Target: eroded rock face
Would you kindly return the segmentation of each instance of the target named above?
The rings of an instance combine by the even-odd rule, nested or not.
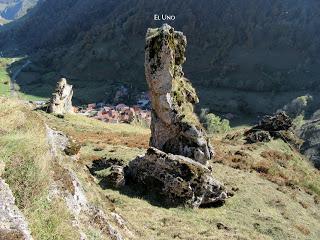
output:
[[[255,131],[248,133],[246,136],[246,141],[249,143],[266,142],[270,142],[271,140],[271,136],[269,132],[265,131]]]
[[[72,85],[68,84],[66,79],[62,78],[57,84],[55,91],[52,95],[52,97],[49,104],[48,111],[50,113],[52,113],[60,115],[64,115],[64,114],[73,112],[72,101],[73,94]]]
[[[285,131],[290,129],[292,126],[292,119],[284,112],[280,112],[273,116],[265,116],[260,122],[258,126],[259,129],[271,132],[281,131]]]
[[[267,142],[271,141],[272,138],[280,138],[294,146],[299,149],[301,144],[298,138],[293,133],[291,130],[292,124],[293,126],[292,119],[284,112],[279,112],[272,116],[267,115],[263,117],[259,124],[255,126],[246,132],[245,131],[245,136],[248,143]]]
[[[0,239],[7,240],[11,239],[26,240],[32,240],[31,234],[24,216],[15,204],[15,199],[8,185],[0,177]]]
[[[319,132],[320,126],[320,119],[315,119],[307,122],[301,126],[298,130],[298,134],[304,141],[303,146],[302,144],[301,152],[309,158],[316,168],[320,170],[320,130]]]
[[[177,155],[169,154],[163,152],[151,146],[144,157],[138,157],[134,160],[130,162],[126,172],[126,178],[127,182],[134,182],[141,185],[151,191],[164,195],[170,203],[178,204],[182,204],[193,207],[206,206],[223,203],[227,197],[227,195],[222,184],[217,181],[213,178],[209,169],[203,165],[189,158]]]
[[[182,64],[186,61],[185,52],[187,43],[186,38],[182,32],[178,32],[165,23],[161,28],[153,29],[148,29],[146,40],[145,69],[146,78],[150,91],[152,106],[151,138],[150,145],[165,152],[185,156],[204,164],[213,157],[213,150],[197,118],[193,111],[193,105],[199,101],[196,93],[190,82],[184,76],[182,69]]]

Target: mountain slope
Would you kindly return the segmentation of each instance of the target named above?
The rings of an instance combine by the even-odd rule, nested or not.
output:
[[[36,5],[39,0],[0,0],[0,17],[6,20],[14,20],[19,18],[25,15],[29,9],[30,9]]]
[[[320,20],[320,3],[315,0],[268,0],[214,1],[204,0],[200,2],[188,1],[165,1],[124,0],[120,1],[86,0],[49,0],[40,5],[27,19],[9,25],[0,35],[0,44],[3,50],[18,49],[17,54],[30,53],[35,63],[43,67],[42,73],[54,73],[71,78],[77,88],[76,97],[79,102],[111,100],[116,88],[123,84],[129,87],[132,95],[146,89],[143,66],[144,58],[144,39],[147,28],[161,25],[164,22],[155,22],[152,15],[164,13],[176,15],[176,20],[168,23],[184,33],[188,38],[187,61],[185,68],[186,75],[199,89],[202,105],[215,111],[254,114],[270,112],[276,110],[295,98],[307,93],[312,94],[318,91],[320,69],[318,56],[320,52],[319,30]],[[29,92],[46,82],[53,86],[55,79],[42,78],[43,74],[34,80],[34,84],[26,83],[22,90]],[[314,101],[319,101],[316,93]],[[24,84],[23,78],[19,83]]]

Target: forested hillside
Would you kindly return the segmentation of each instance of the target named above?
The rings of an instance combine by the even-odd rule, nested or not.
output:
[[[163,21],[153,21],[153,14],[172,14],[176,16],[176,20],[168,23],[185,33],[188,38],[187,55],[188,59],[185,69],[186,75],[199,90],[203,105],[220,112],[243,112],[256,114],[276,110],[297,97],[318,91],[320,70],[319,65],[320,37],[320,2],[313,0],[269,0],[213,1],[209,0],[197,1],[188,0],[168,1],[124,0],[120,1],[108,0],[47,0],[37,8],[25,20],[7,25],[0,35],[2,50],[15,49],[17,54],[30,54],[35,64],[42,67],[41,74],[34,79],[31,85],[27,84],[23,88],[27,91],[38,87],[39,83],[52,85],[56,79],[49,76],[63,75],[72,79],[78,90],[76,98],[80,102],[110,100],[115,89],[121,85],[129,87],[132,94],[146,89],[144,78],[143,62],[145,31],[149,27],[162,25]],[[42,95],[46,95],[50,92],[44,90]]]

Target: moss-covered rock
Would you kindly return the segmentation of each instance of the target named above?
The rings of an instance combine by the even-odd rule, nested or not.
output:
[[[203,165],[193,160],[179,155],[167,154],[155,148],[149,148],[145,156],[136,158],[136,159],[130,162],[128,167],[126,170],[126,179],[127,183],[135,183],[147,188],[151,192],[164,195],[169,203],[178,205],[181,204],[193,207],[207,206],[224,203],[227,195],[222,184],[215,180],[211,175],[211,171]]]
[[[151,126],[152,134],[151,141],[151,146],[155,147],[166,152],[186,156],[204,164],[213,157],[213,150],[199,121],[194,111],[194,104],[199,102],[197,94],[190,81],[184,77],[182,66],[186,59],[185,54],[187,43],[186,38],[182,32],[178,32],[165,23],[161,28],[153,29],[149,29],[147,33],[146,40],[145,68],[146,78],[151,93],[152,109],[152,122]]]

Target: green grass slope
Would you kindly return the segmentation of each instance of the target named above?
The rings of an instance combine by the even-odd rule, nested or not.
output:
[[[149,130],[121,124],[106,124],[77,115],[68,116],[64,119],[58,119],[50,115],[44,114],[48,124],[67,133],[79,142],[82,146],[78,162],[72,166],[82,180],[83,185],[92,192],[94,201],[102,205],[111,201],[113,208],[127,221],[127,226],[135,235],[136,239],[285,239],[318,239],[320,235],[318,224],[320,217],[319,192],[320,180],[320,172],[313,168],[305,158],[287,144],[279,140],[268,143],[247,146],[242,139],[227,141],[225,135],[218,135],[213,140],[217,154],[216,159],[211,162],[214,176],[226,184],[227,188],[236,194],[228,200],[225,205],[219,208],[193,210],[181,208],[164,208],[153,196],[145,195],[137,195],[129,189],[121,191],[109,189],[103,181],[103,172],[95,178],[89,177],[87,172],[83,170],[83,166],[91,166],[93,161],[105,158],[116,158],[128,162],[136,156],[144,153],[147,147],[150,134]],[[241,128],[227,133],[237,135]]]
[[[241,136],[243,129],[232,130],[225,135],[217,135],[212,139],[217,153],[215,160],[211,161],[214,176],[225,184],[228,190],[234,193],[233,197],[229,198],[224,206],[216,208],[204,208],[195,210],[182,208],[164,208],[158,199],[146,194],[139,195],[131,189],[114,190],[109,188],[107,183],[102,184],[104,175],[92,176],[88,169],[94,162],[104,158],[117,158],[127,162],[147,150],[150,133],[149,129],[123,124],[107,124],[78,115],[67,115],[63,119],[41,112],[33,112],[31,107],[19,101],[0,98],[0,159],[5,162],[6,167],[3,176],[10,185],[17,199],[17,204],[26,216],[36,240],[51,239],[76,239],[77,231],[73,229],[70,216],[64,202],[48,202],[46,196],[53,177],[50,173],[60,171],[50,163],[50,157],[46,153],[48,148],[44,124],[54,129],[62,131],[81,145],[81,149],[76,161],[68,161],[64,160],[62,164],[72,170],[80,181],[89,201],[109,214],[118,213],[123,219],[121,231],[127,232],[126,239],[231,239],[312,239],[317,240],[320,236],[319,224],[320,218],[319,192],[320,180],[320,173],[316,170],[296,151],[285,143],[278,140],[268,143],[245,145]],[[89,239],[105,239],[100,230],[88,229]],[[59,181],[65,181],[62,176]]]
[[[14,194],[17,206],[22,210],[29,224],[30,229],[34,238],[39,240],[60,239],[76,239],[78,234],[72,225],[72,219],[70,214],[67,209],[66,204],[61,201],[49,201],[48,196],[49,188],[52,181],[52,158],[49,152],[49,148],[46,137],[46,132],[44,123],[37,114],[32,112],[24,103],[16,100],[10,100],[0,97],[0,162],[6,166],[1,176],[6,180]]]

